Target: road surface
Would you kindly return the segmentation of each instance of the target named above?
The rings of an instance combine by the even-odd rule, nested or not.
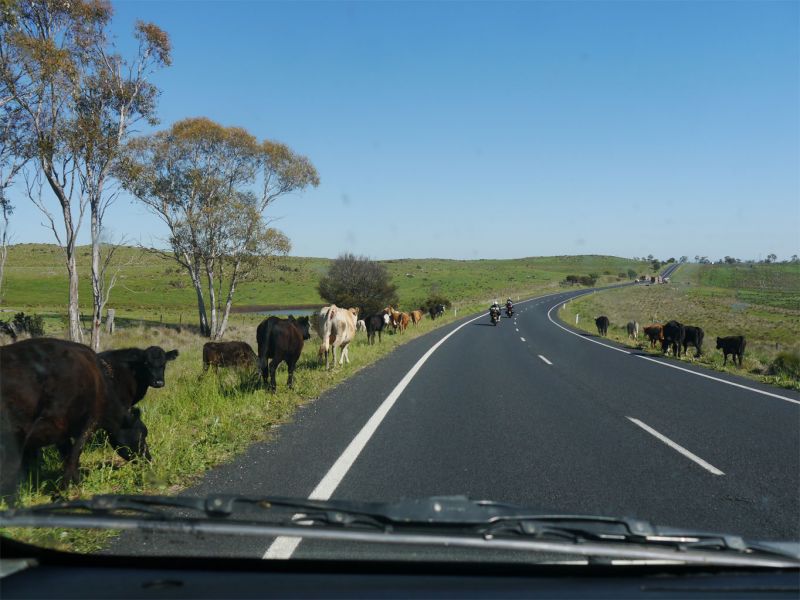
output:
[[[292,422],[278,428],[270,441],[256,444],[234,462],[212,470],[188,494],[230,493],[382,501],[413,497],[460,494],[524,505],[542,513],[571,513],[638,517],[659,524],[735,533],[757,539],[800,540],[800,394],[624,348],[596,336],[579,333],[556,321],[557,306],[584,291],[571,291],[518,304],[516,315],[492,327],[487,316],[471,317],[416,339],[299,410]],[[338,553],[329,543],[283,539],[170,538],[123,535],[110,550],[125,553],[299,557]]]

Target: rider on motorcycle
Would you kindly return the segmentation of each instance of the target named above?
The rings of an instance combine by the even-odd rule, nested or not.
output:
[[[499,317],[501,310],[498,302],[495,300],[491,306],[489,310],[490,317],[494,317],[495,316]]]

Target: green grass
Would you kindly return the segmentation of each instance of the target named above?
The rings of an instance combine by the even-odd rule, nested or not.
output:
[[[110,305],[117,310],[118,333],[103,338],[103,348],[154,345],[181,350],[179,358],[168,366],[166,387],[150,391],[141,404],[154,462],[125,463],[106,445],[100,433],[81,458],[82,482],[66,492],[72,499],[103,493],[176,493],[195,482],[205,471],[242,453],[252,442],[268,438],[274,425],[289,420],[296,409],[408,341],[456,318],[452,310],[442,319],[432,322],[427,318],[401,335],[384,335],[382,344],[366,345],[364,333],[357,336],[350,353],[352,364],[326,372],[315,364],[319,340],[307,342],[296,375],[295,390],[286,389],[286,368],[279,369],[277,394],[269,394],[259,388],[252,374],[229,372],[200,379],[202,339],[186,327],[176,328],[174,324],[194,324],[195,309],[193,292],[181,286],[186,276],[172,262],[125,247],[118,256],[125,265]],[[591,256],[488,261],[418,260],[384,261],[398,286],[402,309],[415,308],[432,290],[452,299],[460,317],[485,308],[492,297],[541,295],[553,291],[567,274],[599,273],[602,281],[616,281],[618,273],[632,267],[645,272],[642,263],[613,257]],[[46,314],[47,334],[64,335],[63,307],[66,299],[65,273],[57,247],[22,244],[11,248],[3,290],[6,309]],[[242,285],[236,299],[240,305],[321,305],[315,283],[328,266],[329,260],[290,257],[280,261],[256,280]],[[32,543],[75,551],[92,551],[101,548],[112,533],[53,530],[12,530],[9,535]],[[58,490],[61,466],[55,451],[46,450],[41,464],[22,488],[21,504],[47,503]],[[233,313],[227,339],[242,339],[254,344],[256,324],[263,318],[253,313]],[[82,284],[88,271],[88,248],[79,251]],[[88,314],[89,289],[82,286],[82,305]]]
[[[574,325],[576,313],[580,315],[579,328],[595,333],[594,318],[602,314],[610,318],[609,338],[636,347],[644,347],[644,342],[634,343],[626,337],[625,324],[636,319],[642,327],[654,322],[662,323],[674,319],[688,325],[701,326],[705,331],[704,354],[699,358],[694,358],[694,348],[689,347],[689,356],[680,359],[702,364],[707,367],[739,374],[758,380],[794,389],[800,389],[800,381],[787,375],[768,375],[768,367],[781,351],[800,352],[800,309],[797,305],[800,289],[796,265],[756,265],[751,269],[745,265],[700,265],[688,264],[680,267],[669,284],[652,286],[635,286],[592,294],[569,303],[558,313],[562,320]],[[723,367],[723,356],[715,347],[715,338],[729,335],[744,335],[747,339],[744,367],[740,369],[731,365]]]

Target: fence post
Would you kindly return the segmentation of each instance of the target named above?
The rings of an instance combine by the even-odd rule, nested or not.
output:
[[[575,324],[578,325],[579,321],[579,317],[580,317],[579,313],[576,313],[575,320]]]
[[[115,314],[115,309],[107,308],[106,327],[106,332],[113,335],[115,326],[114,322]]]

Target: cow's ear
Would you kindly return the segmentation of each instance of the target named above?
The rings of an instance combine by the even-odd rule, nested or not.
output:
[[[177,348],[166,353],[166,360],[169,361],[175,360],[178,356],[179,354],[179,350],[178,352]]]

